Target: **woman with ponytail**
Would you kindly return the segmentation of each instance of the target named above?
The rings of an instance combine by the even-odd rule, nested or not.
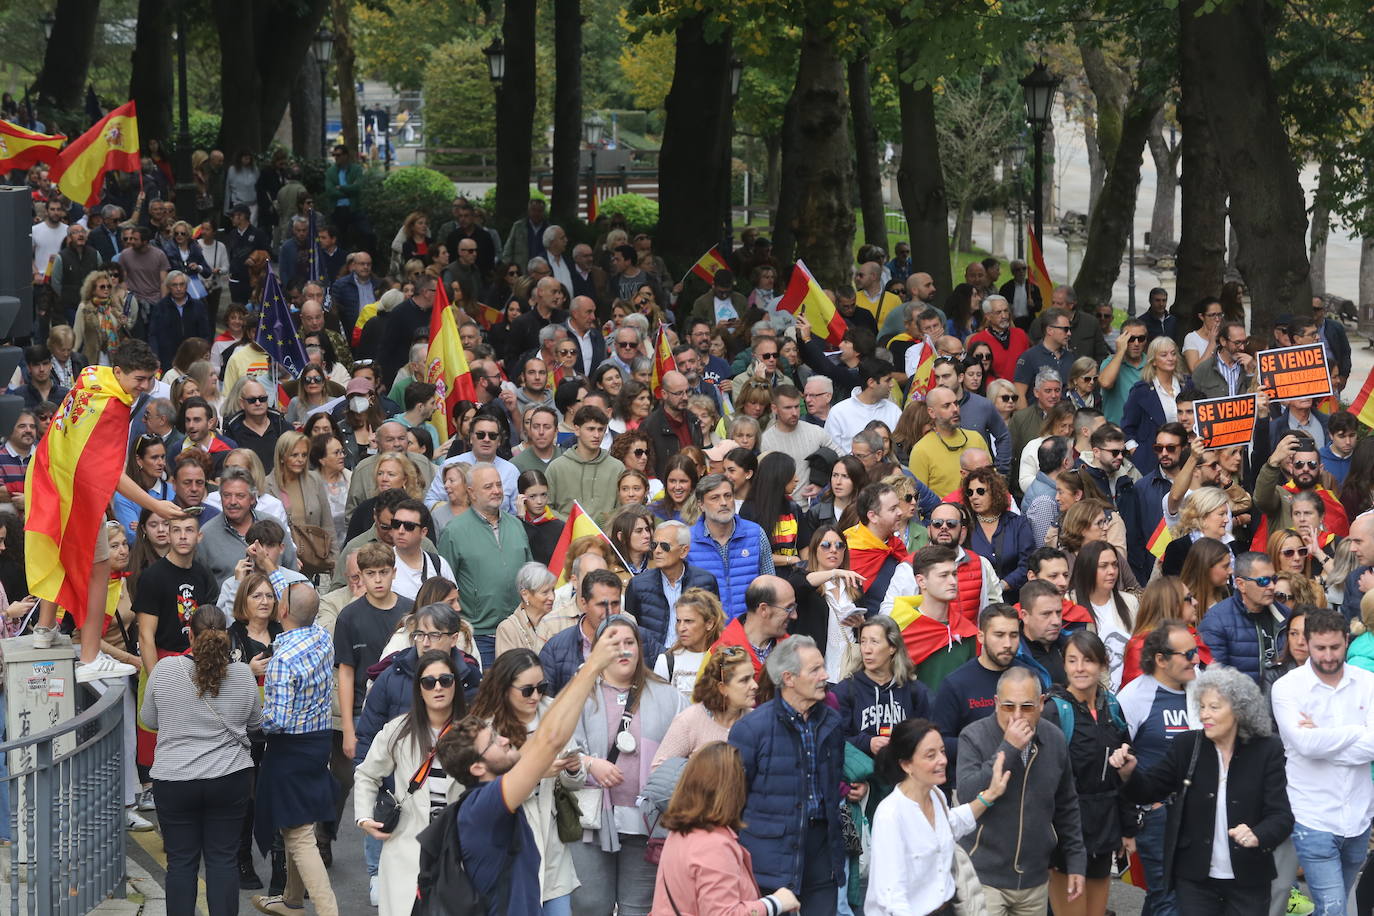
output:
[[[231,646],[222,613],[211,604],[199,608],[190,618],[191,648],[186,655],[170,655],[157,662],[144,695],[140,717],[159,733],[151,773],[155,800],[167,859],[167,912],[190,913],[197,907],[197,876],[202,856],[205,860],[206,899],[210,916],[224,916],[238,912],[239,892],[237,853],[241,828],[251,790],[252,766],[248,730],[261,725],[262,700],[250,666],[231,660]]]

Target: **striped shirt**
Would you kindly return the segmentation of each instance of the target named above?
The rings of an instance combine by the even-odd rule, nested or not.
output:
[[[263,731],[291,734],[306,734],[330,729],[331,684],[334,656],[332,639],[323,628],[313,625],[284,631],[273,643],[274,654],[268,662],[264,686]]]
[[[261,699],[254,677],[246,663],[230,663],[216,696],[198,694],[193,682],[194,662],[187,656],[166,657],[155,666],[143,698],[141,719],[150,728],[158,731],[157,745],[151,774],[154,779],[173,781],[218,778],[252,766],[253,762],[246,745],[248,729],[257,727],[262,721]]]

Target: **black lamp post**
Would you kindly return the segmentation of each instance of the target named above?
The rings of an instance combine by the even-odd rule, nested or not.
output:
[[[40,19],[41,24],[45,35],[45,40],[51,40],[52,34],[56,19],[50,10],[44,14]]]
[[[733,247],[732,175],[731,171],[733,134],[734,128],[733,106],[739,95],[744,65],[742,60],[732,54],[728,64],[728,80],[729,100],[725,122],[725,136],[723,146],[723,189],[722,226],[722,245],[724,253],[729,254]]]
[[[320,70],[321,135],[322,155],[325,160],[329,159],[330,152],[328,142],[327,111],[327,73],[332,54],[335,37],[327,26],[321,25],[312,41],[315,58]]]
[[[597,164],[597,157],[599,146],[604,134],[605,120],[597,113],[593,113],[584,124],[584,136],[590,152],[587,211],[589,223],[591,221],[593,206],[599,192]]]
[[[1031,72],[1018,82],[1022,85],[1027,120],[1032,129],[1034,148],[1033,171],[1033,224],[1037,240],[1043,247],[1043,145],[1045,128],[1050,124],[1056,92],[1061,80],[1047,71],[1046,64],[1042,61],[1037,63]]]
[[[1018,142],[1009,148],[1010,160],[1013,171],[1013,184],[1015,199],[1016,241],[1016,258],[1024,261],[1025,256],[1024,247],[1024,222],[1022,180],[1022,172],[1025,163],[1026,149],[1024,143]]]
[[[497,35],[488,46],[482,49],[482,53],[486,56],[489,72],[489,78],[493,85],[498,126],[496,133],[496,160],[500,159],[500,139],[501,131],[499,127],[501,112],[501,99],[502,89],[505,73],[505,53],[504,46],[501,36]]]
[[[175,189],[176,209],[182,219],[192,219],[195,213],[195,187],[191,167],[192,143],[189,127],[189,111],[187,77],[186,35],[187,31],[186,7],[189,0],[178,0],[176,7],[177,22],[176,41],[178,76],[178,97],[179,119],[176,154],[176,171],[177,181]]]

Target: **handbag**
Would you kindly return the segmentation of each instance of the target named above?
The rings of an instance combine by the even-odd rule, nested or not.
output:
[[[240,735],[231,729],[220,714],[209,701],[208,697],[198,691],[190,670],[184,668],[188,681],[211,713],[229,735],[238,743],[246,749],[251,751],[251,742],[246,735]]]
[[[559,839],[566,844],[581,841],[583,828],[581,813],[577,797],[573,790],[555,780],[553,792],[555,822]]]
[[[951,863],[951,872],[955,885],[955,895],[951,902],[956,916],[987,916],[988,912],[982,884],[977,875],[976,870],[967,852],[956,840]],[[942,792],[937,791],[946,814],[946,820],[949,821],[949,806]]]
[[[602,806],[605,790],[599,786],[573,791],[579,808],[581,825],[584,830],[600,830],[602,822]],[[628,730],[634,715],[627,711],[622,717],[615,737],[611,740],[606,759],[613,764],[618,758],[620,751],[617,740],[621,734]],[[626,710],[634,709],[635,695],[633,690],[627,698]]]
[[[302,572],[308,576],[331,573],[335,567],[331,557],[334,551],[333,530],[304,522],[303,506],[305,498],[303,481],[299,478],[296,483],[299,499],[293,499],[288,514],[292,537],[296,545],[299,564]]]
[[[1193,779],[1201,745],[1204,739],[1201,732],[1197,731],[1194,743],[1181,787],[1171,802],[1166,816],[1165,833],[1165,848],[1177,849],[1177,840],[1181,825],[1184,804]],[[1165,859],[1163,872],[1164,888],[1173,888],[1173,866],[1172,859]]]
[[[378,792],[373,808],[371,819],[380,825],[379,830],[384,833],[393,833],[399,824],[402,802],[392,791],[382,788]],[[437,748],[437,739],[407,785],[406,798],[414,794],[427,781]],[[450,722],[440,733],[438,737],[442,738],[452,725]]]

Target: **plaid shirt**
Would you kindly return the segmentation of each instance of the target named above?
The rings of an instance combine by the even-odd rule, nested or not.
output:
[[[816,732],[813,719],[804,716],[779,696],[778,700],[782,708],[796,726],[800,735],[804,758],[803,762],[807,783],[807,808],[808,818],[814,819],[824,817],[822,802],[823,795],[818,780]]]
[[[263,731],[291,734],[306,734],[330,729],[331,678],[334,662],[333,644],[328,632],[316,625],[284,631],[274,642],[272,656],[268,662],[264,686]]]

